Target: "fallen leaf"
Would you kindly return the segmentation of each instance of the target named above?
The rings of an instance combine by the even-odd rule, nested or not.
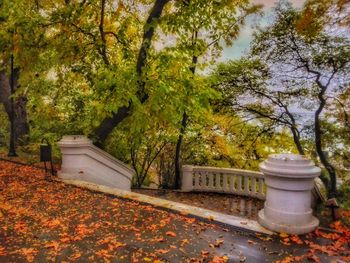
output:
[[[167,231],[166,234],[167,236],[176,237],[177,236],[176,233],[175,233],[171,231]]]
[[[0,256],[3,256],[7,254],[4,247],[0,246]]]
[[[157,249],[155,252],[157,253],[164,254],[168,253],[169,251],[170,250],[161,249]]]
[[[257,243],[251,240],[247,240],[247,243],[255,245],[256,243],[257,245]]]
[[[282,232],[278,235],[282,238],[286,238],[290,236],[286,233]]]

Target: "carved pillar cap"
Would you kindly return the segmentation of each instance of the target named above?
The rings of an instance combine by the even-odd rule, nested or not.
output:
[[[58,143],[59,146],[61,147],[75,145],[73,146],[84,145],[91,145],[92,143],[92,141],[85,136],[83,135],[66,135],[62,137],[62,138]]]
[[[316,177],[320,175],[321,169],[315,166],[313,161],[309,160],[305,156],[293,154],[272,154],[266,161],[262,162],[259,166],[261,171],[265,174],[273,176],[285,177],[296,178],[312,178]]]

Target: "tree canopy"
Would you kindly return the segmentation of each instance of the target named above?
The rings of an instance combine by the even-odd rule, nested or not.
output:
[[[0,103],[4,104],[0,112],[0,121],[5,124],[0,127],[0,143],[7,147],[10,135],[8,121],[14,119],[17,145],[22,144],[21,150],[35,150],[43,136],[55,143],[64,134],[85,134],[110,153],[133,166],[136,172],[134,183],[139,186],[156,181],[161,187],[177,187],[182,163],[253,169],[258,169],[258,164],[271,153],[292,152],[308,155],[324,168],[324,182],[329,185],[330,195],[336,195],[336,178],[349,168],[349,61],[350,53],[348,32],[349,8],[347,1],[307,1],[302,9],[296,9],[283,0],[273,10],[273,19],[267,27],[256,29],[248,55],[236,60],[218,64],[224,46],[233,46],[248,18],[261,14],[261,8],[247,0],[225,1],[184,0],[180,1],[160,0],[115,1],[111,0],[67,0],[63,1],[33,0],[0,0]]]

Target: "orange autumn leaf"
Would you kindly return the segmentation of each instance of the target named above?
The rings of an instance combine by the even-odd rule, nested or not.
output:
[[[0,246],[0,256],[3,256],[7,254],[4,247]]]
[[[27,261],[32,262],[34,261],[34,258],[38,252],[36,249],[32,248],[23,248],[18,251],[22,254],[22,255],[26,257]]]
[[[43,221],[43,226],[50,228],[54,228],[61,225],[61,222],[57,219],[50,219],[46,220],[44,223]]]
[[[177,236],[176,233],[175,233],[171,231],[167,231],[166,234],[167,236],[176,237]]]
[[[211,259],[210,263],[224,263],[228,262],[228,257],[226,256],[218,257],[220,256],[214,256],[212,260]]]
[[[294,235],[290,237],[290,240],[294,242],[295,243],[300,245],[304,243],[300,238],[299,236],[295,235]]]
[[[156,237],[158,238],[154,238],[153,241],[156,242],[165,242],[165,238],[163,237]]]
[[[94,253],[96,254],[96,255],[103,258],[107,258],[107,259],[112,257],[109,253],[109,251],[105,249],[102,249]]]
[[[78,252],[69,257],[70,260],[75,260],[81,257],[81,253]]]
[[[56,241],[52,241],[47,243],[43,246],[46,248],[55,249],[53,250],[58,250],[59,246],[59,245]]]
[[[157,249],[155,252],[157,253],[164,254],[168,253],[169,251],[170,250],[161,249]]]
[[[112,242],[108,244],[108,248],[111,250],[114,250],[120,247],[123,247],[127,244],[116,241],[112,241]]]
[[[247,240],[247,243],[250,244],[255,245],[257,243],[251,240]]]
[[[14,229],[18,232],[20,233],[24,233],[28,232],[28,228],[25,222],[21,221],[19,222],[18,222],[14,225]]]
[[[319,257],[313,253],[309,253],[307,256],[307,260],[308,259],[314,262],[319,263],[321,262]]]
[[[286,238],[290,236],[286,233],[282,232],[278,235],[282,238]]]

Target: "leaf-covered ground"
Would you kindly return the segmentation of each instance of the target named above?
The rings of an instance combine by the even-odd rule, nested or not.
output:
[[[333,225],[333,232],[318,231],[302,237],[282,235],[274,237],[269,237],[225,228],[183,215],[173,213],[150,206],[71,186],[65,185],[57,180],[46,180],[43,171],[29,166],[22,166],[0,160],[0,262],[169,262],[269,262],[278,261],[289,262],[300,261],[345,262],[350,261],[349,250],[350,231],[340,221]]]

